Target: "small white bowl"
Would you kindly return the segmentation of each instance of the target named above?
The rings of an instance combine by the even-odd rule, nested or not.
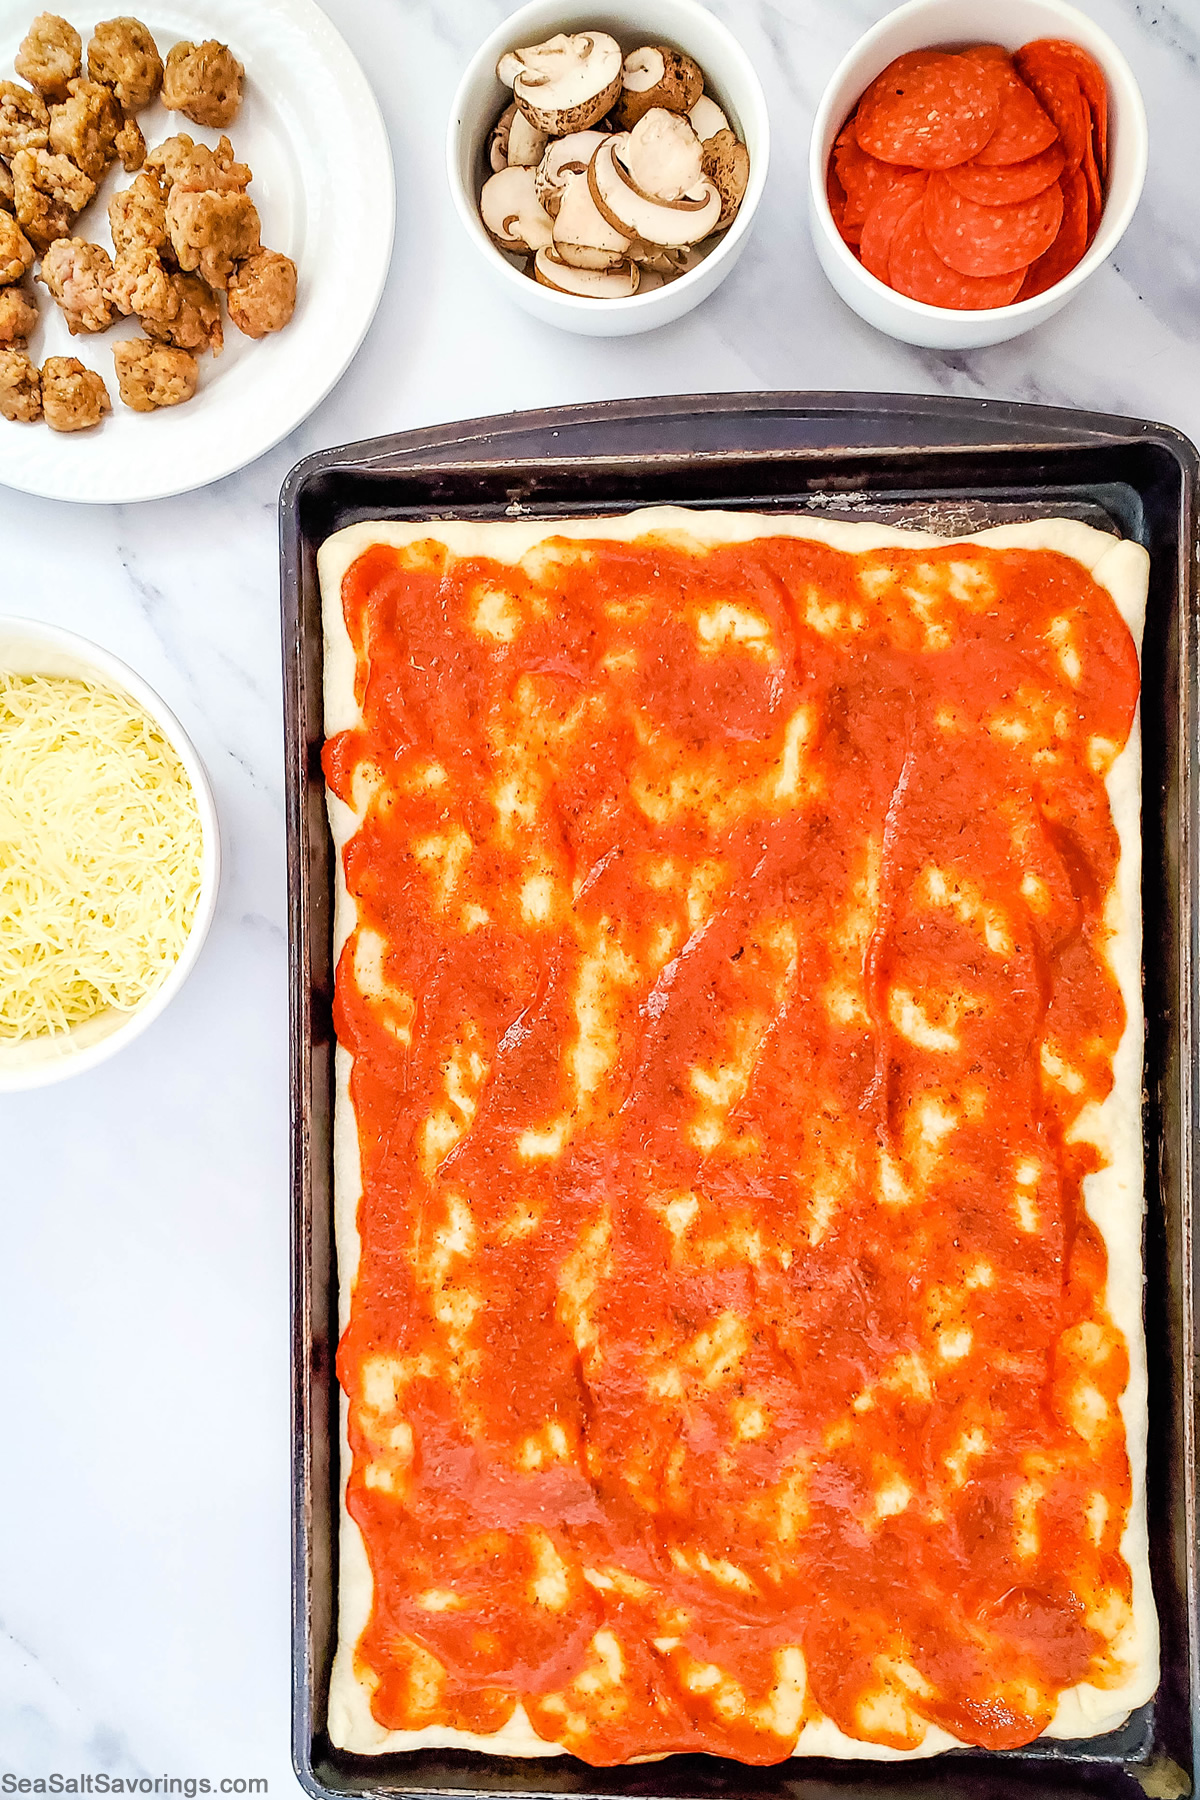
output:
[[[1065,0],[910,0],[863,36],[839,65],[823,94],[810,139],[809,174],[810,226],[819,261],[836,291],[865,321],[893,337],[918,346],[947,350],[966,350],[1003,342],[1054,316],[1115,250],[1133,215],[1141,194],[1148,161],[1148,128],[1142,96],[1126,58],[1103,30]],[[826,187],[827,162],[839,131],[869,83],[901,53],[928,46],[996,42],[1011,50],[1042,36],[1076,41],[1098,61],[1106,76],[1109,98],[1109,180],[1103,214],[1095,240],[1076,268],[1043,295],[1005,307],[971,311],[934,307],[895,292],[868,272],[841,239],[829,208]]]
[[[637,0],[633,3],[585,5],[576,0],[531,0],[495,29],[471,60],[455,94],[447,135],[447,171],[452,198],[464,227],[491,272],[512,299],[544,322],[588,336],[621,336],[642,332],[678,319],[706,298],[729,273],[745,245],[765,183],[769,156],[769,122],[765,97],[753,65],[728,29],[695,0]],[[559,31],[572,33],[588,29],[604,31],[616,38],[625,53],[644,43],[660,43],[689,53],[704,71],[706,85],[746,145],[750,163],[748,187],[733,223],[694,270],[659,288],[624,299],[592,299],[562,294],[531,279],[490,240],[479,215],[479,193],[486,175],[486,144],[495,121],[512,96],[495,75],[496,63],[506,50],[540,42]]]
[[[42,1086],[85,1071],[108,1059],[148,1028],[172,1001],[194,966],[215,912],[220,872],[220,844],[218,822],[210,785],[197,751],[173,713],[138,675],[106,650],[69,631],[29,619],[0,617],[0,672],[82,678],[124,692],[154,721],[179,757],[193,789],[202,826],[201,883],[194,920],[179,959],[163,981],[130,1013],[106,1011],[65,1033],[17,1042],[0,1040],[0,1094]]]

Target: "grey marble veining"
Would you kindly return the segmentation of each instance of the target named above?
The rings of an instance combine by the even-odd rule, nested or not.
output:
[[[991,351],[948,357],[895,345],[856,320],[825,286],[807,239],[804,174],[808,127],[824,80],[855,36],[888,9],[884,0],[713,0],[759,67],[771,105],[775,141],[770,179],[751,246],[720,292],[681,323],[638,339],[580,340],[537,325],[486,287],[444,191],[443,136],[452,90],[468,54],[508,9],[500,0],[330,0],[329,11],[377,80],[402,180],[393,276],[366,345],[334,395],[278,450],[206,492],[140,507],[76,509],[0,490],[0,605],[93,635],[140,670],[177,711],[208,762],[221,811],[226,867],[219,914],[201,963],[176,1005],[123,1057],[77,1082],[0,1102],[0,1320],[6,1376],[0,1388],[6,1479],[0,1487],[0,1770],[267,1777],[276,1795],[292,1788],[289,1756],[287,1101],[283,803],[275,503],[282,477],[301,454],[324,445],[453,417],[627,395],[749,388],[834,388],[939,392],[1044,402],[1156,417],[1200,436],[1200,229],[1195,192],[1200,84],[1200,13],[1182,0],[1090,0],[1089,9],[1125,49],[1144,87],[1152,130],[1151,170],[1142,207],[1117,256],[1070,308],[1037,333]]]

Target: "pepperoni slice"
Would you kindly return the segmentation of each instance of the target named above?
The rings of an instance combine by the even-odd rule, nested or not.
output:
[[[1015,298],[1023,281],[1023,271],[993,278],[980,279],[962,275],[954,270],[939,257],[926,236],[923,219],[925,203],[923,198],[911,205],[899,223],[892,241],[889,263],[890,285],[898,291],[922,303],[960,310],[980,310],[1009,305]]]
[[[1091,121],[1078,76],[1056,56],[1040,53],[1037,43],[1024,47],[1015,54],[1018,71],[1053,121],[1066,153],[1066,172],[1071,173],[1081,166],[1091,125]]]
[[[1088,196],[1088,216],[1089,238],[1094,235],[1099,223],[1103,206],[1103,191],[1101,177],[1097,163],[1093,138],[1094,134],[1089,132],[1085,145],[1081,169],[1085,179]]]
[[[1096,139],[1096,154],[1101,179],[1106,179],[1108,154],[1108,92],[1106,78],[1100,64],[1081,46],[1068,40],[1047,39],[1035,41],[1026,47],[1044,60],[1056,58],[1075,73],[1092,116]]]
[[[1014,205],[1042,192],[1060,177],[1065,167],[1065,154],[1060,143],[1056,140],[1049,148],[1025,162],[999,166],[986,166],[979,159],[944,173],[959,192],[982,205]]]
[[[914,55],[897,59],[865,90],[854,121],[859,147],[884,162],[924,169],[949,168],[975,157],[993,135],[999,122],[1003,70],[999,64],[955,54]]]
[[[883,162],[863,151],[854,136],[852,126],[847,126],[837,141],[833,155],[834,169],[847,198],[844,229],[855,236],[861,235],[862,226],[874,202],[899,177],[910,172],[905,168]]]
[[[1002,66],[997,65],[1002,81],[1000,117],[995,131],[976,159],[985,166],[1001,166],[1029,160],[1051,146],[1058,134],[1056,126],[1027,84],[1015,70],[1009,58]]]
[[[1062,220],[1063,193],[1057,182],[1032,198],[1015,205],[984,206],[966,196],[953,186],[945,172],[936,172],[930,179],[924,201],[924,227],[935,252],[960,274],[979,278],[1000,276],[1023,270],[1051,246]]]
[[[886,285],[889,281],[889,260],[892,242],[901,219],[914,204],[923,200],[928,178],[925,172],[917,171],[903,176],[876,199],[863,226],[860,247],[861,260],[870,273]]]
[[[845,241],[851,242],[846,236],[844,221],[847,202],[847,196],[837,175],[832,160],[827,167],[826,186],[827,199],[836,228]]]
[[[1037,296],[1055,285],[1075,267],[1085,252],[1089,241],[1087,184],[1081,170],[1063,176],[1061,183],[1064,201],[1062,223],[1054,243],[1028,270],[1018,296],[1021,301]]]

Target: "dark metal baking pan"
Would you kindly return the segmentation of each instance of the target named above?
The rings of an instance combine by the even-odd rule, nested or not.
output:
[[[1200,1729],[1196,1545],[1193,1243],[1194,1134],[1198,1110],[1198,781],[1196,504],[1200,466],[1193,445],[1169,428],[1114,417],[957,399],[864,395],[747,394],[620,402],[469,421],[323,452],[300,463],[282,489],[281,516],[291,958],[294,1403],[293,1758],[298,1777],[309,1794],[571,1794],[673,1800],[780,1796],[812,1800],[853,1792],[877,1800],[1006,1800],[1034,1792],[1174,1800],[1191,1789]],[[336,1296],[331,1213],[332,1022],[331,856],[320,767],[322,643],[315,552],[328,534],[360,519],[594,515],[657,502],[820,513],[922,526],[950,536],[1006,519],[1065,514],[1144,543],[1153,563],[1144,655],[1144,883],[1146,1007],[1147,1327],[1150,1370],[1149,1500],[1152,1571],[1163,1636],[1160,1691],[1120,1732],[1080,1744],[1045,1740],[1013,1753],[962,1751],[927,1762],[845,1764],[803,1759],[764,1769],[692,1754],[627,1769],[596,1771],[570,1757],[530,1761],[442,1751],[364,1759],[333,1750],[323,1729],[336,1615]]]

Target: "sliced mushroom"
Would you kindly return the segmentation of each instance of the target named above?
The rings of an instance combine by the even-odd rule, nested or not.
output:
[[[722,202],[721,212],[714,229],[723,230],[731,223],[737,212],[747,187],[749,172],[749,156],[745,147],[730,129],[725,129],[703,143],[703,172],[720,193]]]
[[[547,134],[533,126],[518,107],[510,124],[507,156],[508,166],[525,166],[537,168],[550,141]]]
[[[611,269],[626,260],[630,245],[630,238],[616,230],[595,206],[585,174],[576,173],[567,181],[554,222],[554,251],[561,261],[579,269]]]
[[[688,116],[693,129],[702,143],[711,137],[724,130],[730,129],[730,121],[719,105],[708,94],[702,94],[689,111]]]
[[[656,107],[648,112],[628,135],[620,153],[620,161],[633,184],[644,193],[659,200],[673,202],[696,187],[703,173],[702,146],[686,118]]]
[[[535,171],[528,167],[509,167],[492,175],[484,185],[480,197],[481,216],[488,233],[499,247],[506,250],[527,251],[549,246],[553,237],[553,222],[538,202],[535,187]]]
[[[585,174],[595,150],[605,141],[605,132],[595,129],[573,133],[550,142],[538,167],[536,179],[537,196],[544,209],[554,218],[557,214],[564,189],[574,174]]]
[[[644,287],[647,274],[654,274],[663,284],[672,281],[687,273],[703,260],[703,252],[694,246],[671,248],[648,244],[636,239],[631,242],[629,255],[642,271]]]
[[[607,139],[594,155],[588,171],[589,189],[599,211],[616,229],[651,244],[667,247],[682,247],[699,242],[713,230],[722,208],[721,194],[703,174],[694,188],[671,202],[663,201],[633,184],[617,153],[628,140],[625,133]]]
[[[605,298],[628,298],[637,291],[640,278],[637,266],[627,260],[608,270],[578,269],[564,262],[550,249],[538,249],[534,266],[535,278],[541,283],[557,291],[582,297]]]
[[[647,45],[633,51],[626,57],[623,65],[621,91],[614,109],[614,119],[619,129],[631,130],[650,107],[659,107],[676,113],[687,113],[702,95],[704,82],[703,72],[691,57],[663,45]]]
[[[488,156],[489,164],[493,172],[500,172],[508,166],[508,152],[511,123],[518,110],[514,100],[504,110],[494,126],[488,142]]]
[[[660,262],[678,253],[674,251],[668,251],[659,246],[647,243],[635,236],[630,242],[629,257],[641,267],[659,269]]]
[[[490,166],[495,173],[511,166],[536,166],[541,160],[549,141],[547,135],[531,125],[514,101],[507,107],[498,120],[489,139],[488,152]]]
[[[592,127],[609,110],[621,90],[622,54],[616,40],[604,33],[581,32],[572,36],[561,32],[539,45],[509,51],[497,63],[497,77],[513,89],[515,101],[531,124],[552,137]]]

